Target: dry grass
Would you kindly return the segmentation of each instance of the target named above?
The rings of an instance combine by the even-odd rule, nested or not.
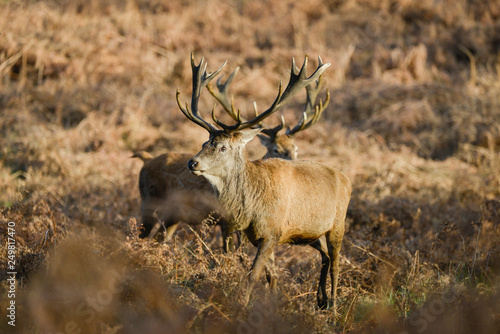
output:
[[[308,1],[79,1],[49,0],[45,1],[3,1],[0,5],[0,240],[7,240],[7,221],[16,222],[17,264],[17,327],[11,328],[5,319],[7,284],[1,284],[1,332],[78,333],[238,332],[444,332],[493,332],[500,327],[499,281],[500,215],[500,7],[496,1],[376,1],[372,0]],[[195,232],[183,225],[171,243],[161,244],[137,239],[137,220],[139,213],[138,173],[142,163],[130,158],[132,151],[145,150],[157,153],[171,150],[197,152],[206,137],[205,131],[184,119],[174,100],[176,88],[189,95],[191,78],[188,56],[192,51],[207,58],[210,70],[228,58],[229,70],[242,66],[233,88],[237,104],[250,112],[254,99],[262,108],[273,101],[278,81],[286,77],[290,57],[319,56],[334,65],[325,73],[333,97],[322,122],[297,137],[301,158],[323,161],[347,173],[354,185],[348,216],[349,229],[342,249],[338,316],[314,307],[320,261],[316,251],[303,247],[279,247],[277,254],[281,286],[277,297],[267,297],[263,282],[250,305],[244,308],[240,296],[255,250],[245,243],[234,255],[221,253],[219,231],[207,225]],[[289,123],[299,119],[302,94],[284,112]],[[7,249],[2,241],[0,278],[6,280]],[[262,155],[259,143],[250,144],[251,156]],[[214,102],[205,95],[200,103],[208,110]]]

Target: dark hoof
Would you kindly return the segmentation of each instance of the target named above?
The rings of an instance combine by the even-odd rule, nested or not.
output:
[[[152,228],[152,226],[146,226],[144,225],[140,227],[140,231],[139,238],[143,239],[148,237],[150,235]]]
[[[319,309],[324,310],[328,309],[329,307],[328,300],[322,300],[318,299],[318,305]]]

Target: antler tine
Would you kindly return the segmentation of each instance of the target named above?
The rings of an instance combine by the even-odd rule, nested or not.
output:
[[[261,133],[267,135],[272,138],[275,138],[278,132],[282,130],[286,125],[285,120],[283,115],[281,115],[281,123],[275,127],[274,128],[270,128],[263,124],[263,122],[259,122],[258,125],[262,130]],[[253,102],[254,108],[255,117],[258,117],[259,113],[258,112],[257,104],[255,101]]]
[[[237,112],[234,106],[234,100],[229,98],[229,94],[228,93],[229,87],[234,79],[239,70],[238,66],[229,76],[225,83],[222,83],[222,77],[217,80],[216,85],[218,91],[214,90],[210,84],[207,85],[207,88],[211,94],[222,106],[227,113],[235,120],[237,121]]]
[[[305,106],[304,111],[298,124],[292,129],[287,129],[286,135],[292,136],[299,132],[308,128],[315,124],[320,118],[322,114],[328,105],[330,101],[330,93],[328,89],[327,90],[325,102],[321,100],[319,101],[319,105],[315,105],[316,98],[319,92],[323,86],[323,79],[321,75],[316,82],[316,85],[310,85],[306,87],[307,95],[307,101]],[[311,110],[314,108],[314,111]]]
[[[320,104],[315,106],[315,111],[311,119],[304,125],[300,131],[307,129],[318,122],[322,114],[328,105],[330,101],[330,93],[328,89],[327,88],[326,98],[324,103],[321,99],[319,102]]]
[[[235,129],[237,130],[242,130],[253,126],[258,123],[275,112],[285,104],[300,90],[318,79],[318,78],[330,64],[323,64],[322,59],[318,56],[318,66],[314,73],[309,77],[307,77],[306,72],[308,57],[306,56],[303,64],[298,74],[294,58],[292,58],[292,65],[290,79],[288,84],[284,91],[282,91],[282,85],[280,82],[278,95],[270,108],[265,111],[253,119],[242,124]]]
[[[199,115],[196,111],[196,114],[193,114],[188,105],[188,103],[186,103],[184,108],[180,100],[180,92],[178,89],[176,92],[176,100],[179,107],[183,114],[190,120],[196,124],[204,128],[211,133],[217,130],[213,125],[205,121],[200,117],[197,115]]]
[[[191,105],[191,110],[186,102],[185,109],[180,101],[180,93],[177,89],[176,98],[178,106],[186,117],[195,123],[201,126],[211,133],[218,130],[212,124],[206,121],[199,115],[198,104],[201,91],[210,81],[218,75],[226,64],[227,61],[215,71],[207,75],[206,69],[207,65],[203,57],[198,65],[195,64],[194,55],[195,54],[191,53],[191,62],[193,82]]]
[[[307,79],[306,70],[308,61],[308,57],[306,55],[303,65],[300,70],[298,74],[296,74],[297,68],[295,65],[295,61],[292,57],[292,68],[290,80],[284,92],[280,102],[280,106],[285,103],[299,91],[304,87],[308,86],[312,83],[318,80],[321,75],[330,65],[330,63],[324,64],[321,58],[318,55],[318,66],[314,73],[309,77]]]
[[[240,114],[240,110],[238,109],[235,120],[237,121],[237,123],[233,125],[227,125],[222,122],[219,120],[218,119],[215,114],[215,105],[212,111],[212,118],[221,128],[227,132],[232,132],[238,130],[238,127],[242,124],[242,120]]]
[[[316,85],[312,84],[308,86],[306,86],[306,91],[307,93],[305,110],[304,111],[309,114],[310,114],[313,108],[317,97],[320,91],[323,87],[324,82],[323,81],[323,76],[321,75],[316,82]]]

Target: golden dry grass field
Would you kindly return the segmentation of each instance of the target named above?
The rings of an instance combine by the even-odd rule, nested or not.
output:
[[[17,1],[1,0],[0,9],[0,333],[372,333],[494,333],[500,328],[500,2],[477,0],[280,0],[151,0],[75,0]],[[140,205],[138,175],[143,163],[130,155],[140,149],[155,155],[170,151],[197,153],[208,138],[206,131],[184,118],[174,99],[178,87],[186,100],[191,90],[190,52],[198,61],[204,56],[211,72],[227,59],[226,76],[237,66],[242,67],[230,90],[243,113],[250,114],[255,100],[263,111],[275,98],[279,81],[288,79],[292,56],[301,64],[305,54],[310,57],[309,74],[317,64],[317,56],[332,64],[323,75],[333,98],[319,123],[296,136],[300,159],[321,161],[344,172],[354,183],[341,255],[337,316],[315,305],[321,258],[311,247],[283,246],[278,247],[279,289],[277,297],[267,297],[264,277],[246,307],[241,297],[256,249],[246,241],[235,253],[222,253],[219,228],[181,226],[170,243],[139,239]],[[282,112],[290,125],[299,120],[305,95],[302,91]],[[247,146],[251,157],[260,158],[265,151],[256,139]],[[207,116],[215,101],[204,91],[200,103]],[[9,323],[11,301],[15,303],[15,327]],[[278,125],[281,111],[266,121]],[[11,271],[16,271],[16,286],[10,285]]]

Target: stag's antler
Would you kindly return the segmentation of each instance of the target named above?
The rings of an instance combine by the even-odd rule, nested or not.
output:
[[[251,120],[247,121],[243,123],[239,115],[236,125],[228,126],[217,120],[217,119],[213,113],[213,120],[226,131],[230,132],[242,130],[254,126],[275,112],[288,102],[294,95],[304,87],[307,86],[318,79],[318,78],[330,64],[323,64],[322,59],[318,56],[318,67],[310,77],[307,77],[306,72],[308,57],[306,56],[302,67],[299,72],[294,60],[292,57],[292,65],[290,79],[288,84],[284,91],[282,91],[282,85],[280,82],[278,95],[272,105],[268,109]]]
[[[292,129],[287,128],[286,135],[292,136],[299,132],[308,128],[315,124],[317,122],[328,105],[330,101],[330,93],[328,89],[326,94],[325,103],[320,98],[319,105],[316,105],[316,99],[319,92],[322,88],[324,83],[321,75],[316,82],[316,85],[312,85],[306,86],[307,96],[307,100],[304,111],[301,118],[296,126]]]
[[[199,99],[202,89],[214,78],[221,72],[222,68],[226,65],[227,61],[214,72],[207,75],[206,69],[207,65],[203,57],[197,67],[195,64],[193,52],[191,55],[191,64],[193,76],[192,80],[193,84],[191,104],[191,111],[186,102],[185,109],[180,101],[180,93],[178,89],[175,96],[179,107],[186,117],[195,123],[201,126],[210,132],[217,131],[217,128],[203,119],[199,113],[198,106]]]
[[[295,61],[292,57],[292,65],[290,79],[288,84],[284,91],[282,91],[282,84],[280,83],[277,97],[270,108],[248,121],[243,121],[240,114],[240,110],[235,111],[234,103],[230,102],[227,93],[228,86],[233,80],[237,70],[235,70],[224,84],[218,83],[219,93],[214,95],[212,87],[207,87],[214,97],[216,97],[231,117],[236,120],[236,124],[231,125],[227,125],[220,121],[215,115],[215,106],[212,111],[212,118],[215,123],[221,127],[224,131],[229,133],[249,128],[261,123],[266,118],[275,112],[288,102],[300,89],[309,85],[320,77],[323,72],[330,64],[324,64],[319,56],[318,59],[318,66],[314,73],[308,78],[306,72],[308,57],[306,56],[303,64],[300,70],[296,67]],[[203,58],[198,67],[194,66],[194,60],[192,55],[193,81],[193,93],[191,106],[192,112],[187,106],[183,108],[179,100],[179,92],[177,92],[177,100],[182,112],[192,121],[208,130],[211,133],[218,130],[213,125],[202,119],[198,112],[198,101],[201,89],[204,86],[217,75],[225,64],[215,72],[209,75],[205,73],[206,64],[201,75],[199,70],[203,62]]]

